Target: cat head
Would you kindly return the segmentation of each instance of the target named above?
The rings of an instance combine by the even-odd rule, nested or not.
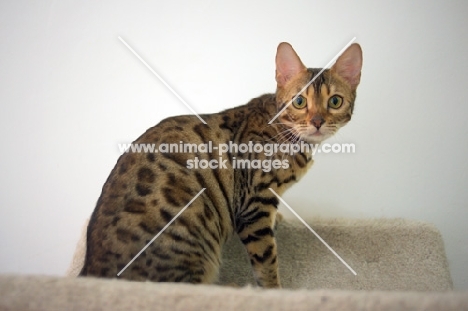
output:
[[[324,71],[302,93],[298,94],[322,69],[316,69],[306,68],[292,47],[289,43],[282,43],[278,46],[276,58],[276,78],[277,84],[276,99],[279,111],[290,103],[287,107],[278,117],[275,123],[280,123],[288,127],[289,131],[288,139],[295,142],[300,139],[309,143],[319,143],[335,134],[338,130],[350,121],[353,111],[357,87],[360,81],[362,62],[362,52],[359,44],[353,44],[346,49],[331,68]]]

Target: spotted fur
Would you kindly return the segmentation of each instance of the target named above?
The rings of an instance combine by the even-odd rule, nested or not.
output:
[[[209,283],[215,282],[220,265],[220,256],[223,245],[232,234],[237,234],[245,246],[258,285],[264,287],[279,287],[277,248],[274,229],[278,216],[277,210],[278,200],[269,188],[280,194],[301,178],[313,162],[310,152],[291,155],[280,153],[269,157],[261,153],[225,153],[220,160],[216,151],[212,153],[123,153],[105,184],[90,221],[87,234],[87,251],[81,275],[114,278],[125,266],[202,188],[206,189],[119,277],[139,281]],[[232,142],[238,144],[251,142],[272,143],[294,143],[302,141],[318,143],[332,135],[351,119],[362,62],[361,49],[355,44],[349,47],[330,70],[326,70],[301,94],[308,104],[299,110],[293,103],[269,126],[269,121],[318,73],[320,69],[307,69],[289,44],[283,42],[278,48],[276,63],[277,90],[275,94],[267,94],[251,100],[248,104],[214,114],[200,116],[208,123],[203,125],[197,117],[189,115],[167,118],[147,131],[133,143],[163,144],[180,143],[202,144],[211,141],[215,144]],[[261,160],[270,159],[288,160],[289,167],[276,169],[266,172],[260,169],[233,168],[233,159]],[[195,158],[225,161],[227,169],[188,169],[187,161]],[[339,95],[344,101],[337,110],[329,106],[330,97]]]

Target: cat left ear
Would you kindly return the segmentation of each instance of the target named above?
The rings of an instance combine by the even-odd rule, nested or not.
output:
[[[299,73],[307,71],[307,68],[303,64],[298,56],[290,44],[285,42],[279,44],[277,49],[276,60],[276,80],[279,87],[282,87],[289,81]]]
[[[337,60],[331,69],[333,71],[343,78],[349,83],[353,90],[355,90],[360,82],[362,63],[362,52],[361,48],[359,44],[354,43],[349,47],[346,50]]]

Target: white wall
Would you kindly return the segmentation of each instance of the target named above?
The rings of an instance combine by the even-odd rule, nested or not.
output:
[[[274,89],[274,56],[278,42],[289,40],[308,66],[323,67],[354,35],[364,49],[364,68],[353,120],[332,142],[355,142],[358,151],[352,155],[319,155],[311,172],[284,197],[303,217],[401,217],[432,222],[442,231],[456,288],[468,290],[468,205],[467,117],[468,113],[466,89],[468,65],[467,13],[468,1],[293,1],[207,1],[203,2],[183,1],[162,2],[90,1],[49,1],[4,1],[0,3],[0,123],[2,148],[0,206],[0,272],[23,273],[63,274],[70,260],[82,223],[93,209],[103,183],[118,157],[117,143],[132,141],[146,129],[168,116],[188,113],[187,109],[137,60],[117,38],[122,35],[198,112],[213,112],[247,102],[251,98]]]

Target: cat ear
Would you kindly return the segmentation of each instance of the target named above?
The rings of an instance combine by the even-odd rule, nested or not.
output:
[[[298,74],[307,70],[294,50],[290,44],[285,42],[283,42],[278,45],[276,57],[276,79],[278,86],[282,87],[292,78]]]
[[[343,78],[349,83],[353,90],[356,89],[360,81],[361,72],[362,64],[362,51],[360,45],[355,43],[348,47],[342,55],[338,58],[336,62],[331,69],[333,71]]]

